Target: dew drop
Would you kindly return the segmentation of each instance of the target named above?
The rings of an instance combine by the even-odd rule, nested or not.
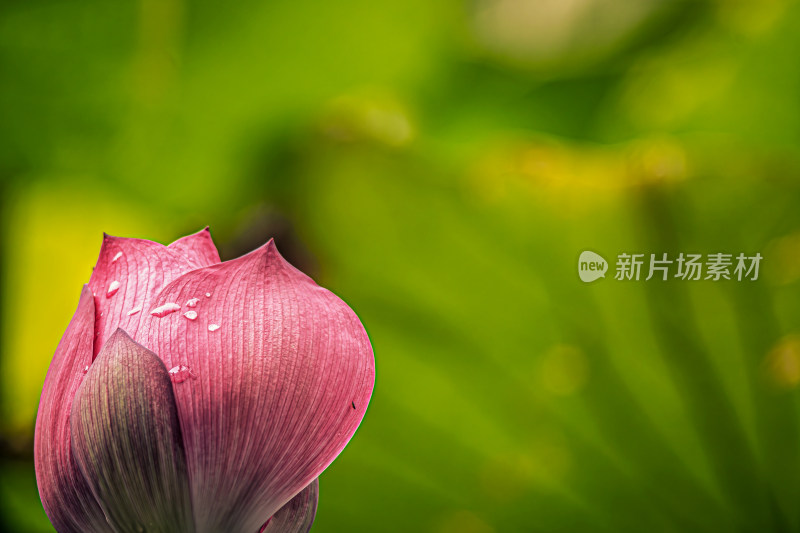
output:
[[[219,325],[215,324],[209,324],[208,329],[211,332],[213,332],[219,329],[220,327]]]
[[[196,311],[190,310],[184,314],[185,317],[190,320],[195,320],[197,317],[198,316]]]
[[[114,263],[122,257],[123,253],[120,251],[112,258],[111,263]]]
[[[115,280],[109,284],[109,285],[106,296],[109,298],[113,296],[113,295],[117,293],[120,287],[120,282]]]
[[[88,364],[87,366],[85,366],[83,370],[83,374],[86,374],[88,372],[89,368]]]
[[[191,308],[196,307],[196,306],[199,301],[199,299],[197,298],[192,298],[186,302],[186,306]]]
[[[207,292],[206,294],[205,292],[205,296],[208,298],[212,297],[211,296],[211,293]]]
[[[163,317],[176,311],[180,310],[180,305],[176,303],[166,303],[156,308],[151,311],[151,315],[155,316],[159,318]]]
[[[126,315],[131,316],[141,312],[142,308],[141,306],[137,306],[129,311]]]
[[[191,370],[188,366],[184,365],[177,365],[168,371],[171,380],[176,383],[181,383],[189,379],[195,379],[198,377]]]

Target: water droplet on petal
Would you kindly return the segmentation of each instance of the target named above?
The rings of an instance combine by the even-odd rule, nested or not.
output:
[[[190,320],[195,320],[197,317],[198,316],[196,311],[190,310],[184,314],[185,317]]]
[[[88,372],[89,368],[88,364],[87,366],[85,366],[82,372],[84,373],[82,374],[86,374]]]
[[[155,316],[159,318],[163,317],[176,311],[180,310],[180,305],[176,303],[166,303],[156,308],[151,311],[151,315]]]
[[[171,380],[176,383],[181,383],[189,379],[195,379],[198,377],[191,370],[188,366],[184,365],[177,365],[168,371]]]
[[[211,293],[207,292],[206,294],[205,292],[205,296],[209,298],[211,297]]]
[[[212,332],[217,330],[221,327],[219,325],[215,324],[209,324],[208,329],[208,331]]]
[[[191,308],[196,307],[196,306],[199,301],[199,299],[197,298],[192,298],[186,302],[186,306]]]
[[[113,296],[113,295],[117,293],[120,287],[120,282],[115,280],[109,284],[109,285],[106,296],[109,298]]]
[[[123,253],[120,251],[112,258],[111,263],[114,263],[122,257]]]
[[[126,315],[131,316],[141,312],[142,308],[141,306],[137,306],[129,311]]]

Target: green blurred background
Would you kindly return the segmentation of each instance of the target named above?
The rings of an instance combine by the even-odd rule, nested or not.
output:
[[[209,224],[225,260],[274,238],[287,259],[344,298],[358,312],[374,344],[378,373],[375,394],[363,424],[347,449],[321,477],[321,499],[314,532],[735,532],[800,531],[800,48],[800,4],[789,0],[419,0],[123,1],[5,0],[0,7],[0,288],[0,531],[52,532],[38,499],[32,463],[32,429],[45,370],[99,252],[102,232],[167,242]],[[764,257],[758,281],[579,282],[576,257],[587,248],[612,261],[620,253],[761,253]]]

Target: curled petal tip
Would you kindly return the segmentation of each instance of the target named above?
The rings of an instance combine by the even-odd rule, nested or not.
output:
[[[88,284],[83,284],[81,289],[80,298],[86,297],[89,296],[93,296],[93,294]]]
[[[194,233],[185,236],[169,244],[167,248],[171,249],[189,261],[197,268],[208,266],[220,262],[220,257],[212,239],[209,226],[205,226],[204,228]]]
[[[132,240],[136,238],[131,238],[121,237],[114,235],[108,233],[104,231],[103,234],[103,244],[107,241],[113,242],[116,241]]]
[[[122,340],[133,342],[135,342],[122,327],[117,327],[109,338],[107,342],[108,343],[118,342]]]
[[[272,237],[268,242],[255,252],[263,256],[265,265],[269,268],[273,268],[277,271],[283,271],[288,273],[297,280],[302,280],[305,282],[310,282],[316,284],[311,278],[297,268],[284,258],[278,249]]]
[[[275,243],[274,238],[270,238],[265,244],[251,252],[244,257],[263,257],[267,263],[288,264],[287,262],[280,253]]]
[[[264,253],[267,257],[271,259],[278,260],[282,263],[289,264],[279,251],[275,242],[274,238],[270,238],[267,242],[262,248]]]

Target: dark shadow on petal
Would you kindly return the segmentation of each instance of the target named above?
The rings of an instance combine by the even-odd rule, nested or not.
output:
[[[75,459],[113,529],[119,532],[176,533],[194,533],[188,478],[180,427],[170,378],[166,368],[158,356],[136,343],[123,330],[117,330],[102,349],[76,394],[71,413],[72,448]]]
[[[319,494],[319,482],[317,478],[285,505],[262,526],[258,533],[307,533],[313,524],[317,509]]]

